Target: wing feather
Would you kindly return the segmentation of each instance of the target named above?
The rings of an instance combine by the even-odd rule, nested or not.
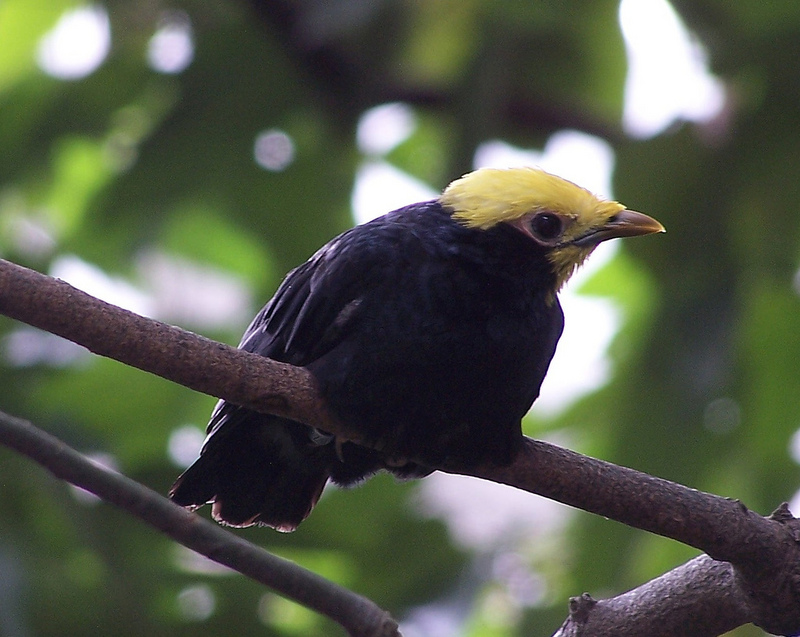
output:
[[[351,229],[322,248],[306,262],[289,273],[271,300],[255,318],[246,331],[239,348],[298,366],[305,366],[331,350],[343,337],[353,322],[358,319],[359,296],[365,292],[371,278],[369,273],[374,261],[370,251],[354,249],[355,244],[360,243],[364,226]]]

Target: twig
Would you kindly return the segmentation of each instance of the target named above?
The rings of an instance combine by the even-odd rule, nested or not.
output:
[[[57,477],[93,493],[102,499],[123,509],[185,546],[241,573],[293,600],[339,623],[354,637],[386,637],[399,636],[398,625],[389,615],[370,600],[297,565],[264,550],[209,521],[174,504],[154,491],[122,475],[94,463],[58,439],[25,421],[0,412],[0,440],[7,446],[25,455],[46,468]]]

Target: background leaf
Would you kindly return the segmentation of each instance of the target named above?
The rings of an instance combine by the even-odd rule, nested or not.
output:
[[[41,44],[67,12],[88,9],[70,2],[5,0],[0,12],[0,255],[55,275],[82,272],[81,285],[135,309],[233,344],[285,273],[350,224],[357,176],[364,165],[389,165],[437,190],[470,168],[481,144],[499,139],[518,148],[542,150],[557,131],[578,130],[602,137],[614,148],[614,197],[663,221],[668,234],[626,244],[580,287],[580,295],[610,302],[619,321],[605,357],[607,382],[560,410],[532,412],[525,430],[596,456],[743,501],[763,514],[795,496],[799,484],[800,373],[800,182],[797,178],[798,3],[673,2],[725,88],[726,102],[714,119],[696,124],[677,119],[658,134],[638,139],[623,133],[627,58],[616,0],[555,2],[360,2],[192,0],[176,5],[108,0],[88,8],[92,16],[108,16],[110,46],[87,70],[68,79],[45,72]],[[603,597],[636,586],[694,555],[684,546],[531,497],[500,512],[510,489],[482,498],[467,482],[441,491],[437,477],[402,485],[383,475],[356,490],[330,490],[302,528],[288,537],[262,528],[241,531],[241,535],[369,596],[403,619],[406,635],[551,635],[566,615],[566,599],[586,590]],[[87,498],[0,448],[0,635],[329,635],[339,629],[236,575],[218,572],[112,508]],[[182,468],[175,452],[179,433],[200,439],[213,400],[112,362],[95,358],[0,317],[0,409],[24,417],[164,493]],[[359,124],[370,109],[390,102],[406,105],[412,122],[408,133],[388,148],[372,152],[359,143]],[[151,61],[156,33],[174,35],[170,73]],[[566,317],[599,338],[602,314],[587,308]],[[576,382],[591,372],[581,356],[570,362]],[[744,626],[735,635],[762,634]]]

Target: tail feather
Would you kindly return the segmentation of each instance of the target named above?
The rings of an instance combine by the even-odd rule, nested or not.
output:
[[[283,531],[293,531],[309,514],[317,502],[330,475],[331,464],[336,459],[330,448],[315,445],[309,440],[308,427],[294,422],[241,409],[210,436],[198,460],[177,479],[170,492],[170,497],[179,505],[196,508],[211,502],[213,517],[222,524],[239,527],[261,524]]]
[[[197,460],[176,481],[170,491],[170,497],[177,504],[195,509],[211,503],[213,518],[226,526],[243,527],[260,524],[286,532],[293,531],[310,513],[318,501],[328,480],[345,487],[355,485],[384,467],[402,479],[421,477],[430,473],[432,469],[412,463],[390,462],[378,451],[348,442],[338,444],[335,438],[293,421],[262,414],[221,402],[212,416],[211,432]]]

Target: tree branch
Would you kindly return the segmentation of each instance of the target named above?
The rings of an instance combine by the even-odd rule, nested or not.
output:
[[[344,436],[344,427],[336,424],[318,395],[313,377],[304,369],[245,352],[187,331],[136,314],[100,300],[62,281],[0,259],[0,313],[72,341],[95,353],[151,373],[192,389],[267,413],[288,417],[301,422],[327,424]]]
[[[702,555],[635,589],[611,599],[598,601],[586,594],[570,600],[570,616],[553,637],[581,637],[613,635],[617,637],[636,637],[642,635],[650,637],[711,637],[723,634],[749,621],[747,600],[737,583],[733,567],[729,563],[716,561],[706,555]]]
[[[354,637],[390,637],[399,635],[397,624],[390,616],[371,601],[289,561],[274,555],[244,540],[223,528],[176,505],[154,491],[120,474],[96,464],[61,441],[25,421],[0,412],[0,439],[2,443],[37,462],[59,478],[93,493],[102,499],[123,509],[185,546],[235,570],[267,586],[281,594],[339,623]]]
[[[524,450],[509,467],[439,467],[446,471],[471,475],[513,486],[691,545],[734,567],[736,580],[751,602],[746,618],[774,633],[789,634],[800,631],[800,547],[797,523],[792,519],[769,519],[748,510],[740,502],[711,495],[629,469],[584,456],[541,441],[527,440]],[[72,340],[95,352],[195,389],[257,410],[289,417],[358,442],[358,434],[334,419],[317,393],[313,377],[305,370],[232,348],[104,303],[57,280],[0,260],[0,313]]]

